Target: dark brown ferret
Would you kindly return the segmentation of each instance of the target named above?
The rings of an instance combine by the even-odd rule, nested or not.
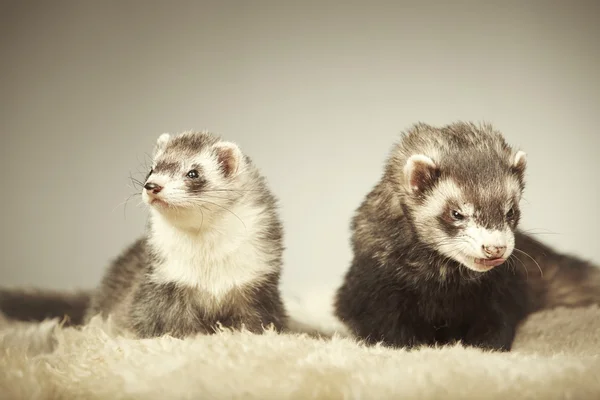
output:
[[[577,306],[600,302],[600,269],[576,258],[560,254],[518,230],[520,215],[519,203],[525,186],[526,155],[507,144],[502,134],[488,124],[456,123],[443,127],[417,124],[405,133],[390,154],[382,177],[359,207],[352,221],[353,260],[335,299],[335,313],[356,336],[370,343],[382,342],[390,346],[409,347],[460,342],[466,345],[506,351],[511,348],[517,326],[530,313],[536,310],[558,306]]]

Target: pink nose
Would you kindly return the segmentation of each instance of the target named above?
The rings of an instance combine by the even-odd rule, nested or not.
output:
[[[146,183],[144,187],[148,192],[152,192],[154,194],[158,194],[163,188],[163,187],[154,183]]]
[[[506,250],[506,246],[482,246],[483,251],[485,255],[489,258],[500,258],[504,255]]]

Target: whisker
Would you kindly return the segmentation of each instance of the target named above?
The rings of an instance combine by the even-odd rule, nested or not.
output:
[[[200,201],[203,197],[207,197],[215,199],[225,200],[229,200],[230,201],[235,199],[228,197],[224,197],[212,195],[207,195],[204,193],[200,194],[199,197]]]
[[[145,164],[145,159],[143,163],[139,158],[139,155],[140,154],[136,155],[136,160],[138,161],[138,165],[141,164]]]
[[[203,207],[201,206],[198,208],[201,213],[201,218],[202,216],[201,223],[201,224],[197,232],[198,235],[201,231],[203,226],[204,218],[204,214],[202,209]]]
[[[123,205],[124,207],[124,218],[126,218],[126,212],[128,203],[132,198],[136,196],[141,195],[140,193],[134,193],[129,196],[122,202],[116,205],[111,212],[113,212],[119,207]]]
[[[551,235],[561,235],[561,233],[549,231],[545,232],[534,232],[534,229],[530,229],[528,230],[520,230],[520,232],[532,235],[540,235],[544,234]]]
[[[526,266],[525,265],[522,260],[515,255],[514,257],[511,257],[507,260],[512,261],[513,258],[519,262],[525,271],[526,273],[526,280],[528,280],[528,270]]]
[[[535,263],[539,270],[541,275],[542,278],[543,276],[543,272],[541,267],[537,261],[530,255],[524,251],[521,250],[515,247],[514,250],[515,250],[528,257]]]
[[[247,229],[246,225],[245,224],[241,218],[236,214],[227,208],[216,203],[205,200],[202,200],[203,202],[211,204],[221,208],[227,211],[233,215],[241,222],[245,229]]]
[[[129,179],[134,187],[135,187],[139,190],[141,190],[144,185],[144,183],[137,179],[133,177],[133,176],[130,170],[129,177]]]
[[[256,192],[260,192],[260,190],[256,190],[248,189],[250,190],[238,189],[210,189],[206,190],[203,190],[203,192],[234,192],[241,193]]]

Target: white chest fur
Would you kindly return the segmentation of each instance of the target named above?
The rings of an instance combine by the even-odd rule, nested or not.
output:
[[[199,232],[190,233],[175,227],[160,215],[154,215],[150,243],[165,261],[155,270],[154,279],[159,282],[172,282],[205,291],[211,294],[218,300],[233,288],[243,286],[259,279],[266,274],[274,270],[268,261],[269,255],[264,252],[265,246],[258,246],[259,240],[257,233],[264,223],[259,209],[240,208],[233,210],[236,215],[228,213]]]

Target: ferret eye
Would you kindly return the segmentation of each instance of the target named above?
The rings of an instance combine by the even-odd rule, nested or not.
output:
[[[145,180],[149,180],[148,179],[152,174],[152,173],[155,171],[151,168],[147,175],[146,176]]]
[[[465,219],[465,216],[457,211],[456,210],[452,210],[451,213],[452,218],[458,221],[461,221]]]
[[[512,208],[507,212],[506,216],[508,219],[512,219],[514,216],[514,208]]]
[[[197,170],[192,170],[188,172],[186,176],[189,178],[194,179],[198,178],[199,176],[199,174]]]

